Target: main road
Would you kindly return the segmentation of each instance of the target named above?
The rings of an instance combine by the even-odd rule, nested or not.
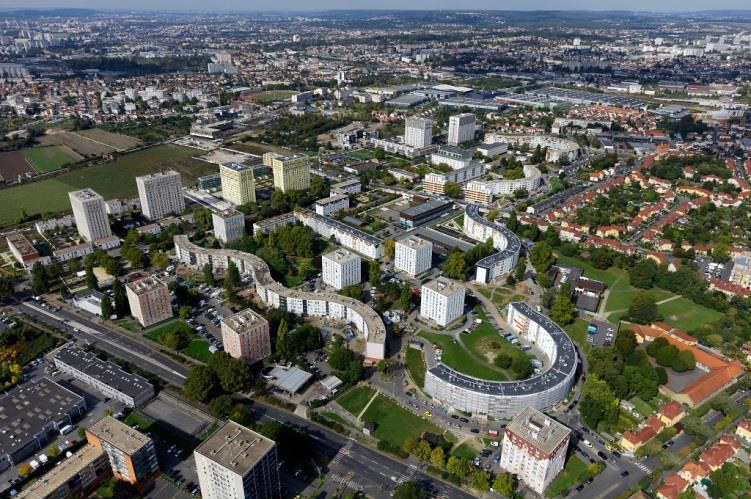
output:
[[[363,445],[352,439],[314,424],[287,411],[253,400],[255,415],[302,427],[314,439],[316,451],[329,460],[329,467],[333,470],[343,470],[361,488],[371,496],[388,497],[390,492],[400,481],[412,479],[421,483],[429,490],[432,497],[470,499],[474,496],[422,472],[415,466],[392,458]],[[178,387],[182,387],[189,368],[126,334],[108,328],[104,325],[63,309],[54,310],[29,301],[18,303],[17,308],[24,313],[38,320],[71,334],[78,339],[87,342],[112,355],[121,358],[155,374]]]

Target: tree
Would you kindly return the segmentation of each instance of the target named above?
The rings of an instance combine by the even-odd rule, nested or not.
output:
[[[625,329],[618,332],[615,341],[615,347],[618,351],[624,358],[631,354],[635,350],[637,345],[637,341],[635,335],[633,331],[629,329]]]
[[[473,472],[472,477],[472,482],[475,488],[482,491],[487,491],[490,487],[490,476],[488,472],[483,470],[478,469]]]
[[[127,260],[132,267],[137,269],[146,268],[148,261],[148,259],[143,251],[136,247],[124,247],[122,253],[123,257]]]
[[[526,261],[522,258],[518,263],[516,267],[514,275],[514,279],[518,282],[520,282],[524,280],[526,269]]]
[[[639,291],[635,296],[628,310],[627,315],[630,320],[639,324],[649,324],[658,319],[658,311],[656,302],[654,297],[643,291]]]
[[[566,293],[563,285],[557,295],[553,306],[550,312],[550,318],[559,325],[566,325],[572,323],[576,318],[577,314],[576,309],[571,299],[570,293]]]
[[[555,256],[553,253],[552,247],[546,242],[538,242],[533,247],[530,253],[530,260],[538,273],[545,273],[552,266],[555,261]]]
[[[393,239],[386,239],[384,242],[384,255],[388,258],[392,260],[395,258],[395,244],[397,242]]]
[[[415,457],[423,461],[426,461],[430,459],[432,454],[432,450],[430,444],[426,441],[421,439],[418,443],[416,448],[414,452]]]
[[[227,286],[227,282],[234,289],[240,286],[241,282],[241,277],[238,268],[234,262],[230,261],[225,278],[225,286]]]
[[[170,261],[168,256],[162,252],[157,252],[152,256],[151,261],[152,265],[163,271],[170,265]]]
[[[498,218],[499,214],[498,210],[496,209],[490,209],[486,214],[486,218],[488,221],[493,222]]]
[[[410,480],[401,483],[395,488],[392,497],[395,499],[427,499],[427,494],[423,489],[416,481]]]
[[[12,295],[14,291],[12,280],[10,277],[0,276],[0,302],[4,301]]]
[[[209,366],[203,365],[192,365],[186,378],[183,388],[184,395],[200,402],[204,402],[213,397],[219,388],[217,378],[213,371]]]
[[[402,286],[399,297],[398,304],[399,308],[407,313],[411,309],[412,295],[412,291],[410,286],[408,282],[405,282]]]
[[[693,354],[690,350],[681,350],[678,355],[674,358],[673,362],[672,367],[676,372],[683,372],[687,371],[692,370],[696,367],[696,362],[695,358]]]
[[[86,278],[85,276],[86,286],[90,289],[94,290],[98,289],[98,280],[91,265],[87,265],[85,270]]]
[[[505,497],[510,498],[514,495],[516,489],[516,485],[514,475],[504,472],[497,475],[493,483],[493,487],[494,491],[501,495]]]
[[[104,295],[101,301],[101,317],[105,320],[109,320],[112,316],[114,312],[113,305],[109,295],[105,294]]]
[[[466,459],[460,457],[454,456],[450,456],[447,462],[446,469],[449,473],[458,477],[459,478],[463,478],[469,474],[472,469],[472,465],[470,461]]]
[[[222,389],[229,393],[240,392],[247,388],[252,379],[250,368],[246,362],[240,359],[237,359],[222,351],[218,351],[211,356],[208,362],[208,366],[216,376]]]
[[[456,199],[459,199],[463,197],[463,191],[461,185],[455,182],[451,181],[447,181],[444,185],[444,194],[449,197]]]
[[[629,270],[629,276],[631,284],[636,287],[643,289],[649,289],[653,287],[658,270],[656,263],[650,259],[643,259],[635,265]]]
[[[371,261],[369,264],[368,276],[368,280],[371,286],[377,286],[379,281],[380,275],[380,264],[376,261]]]
[[[439,446],[432,450],[430,457],[430,463],[434,466],[440,469],[444,468],[445,462],[445,453],[442,447]]]
[[[32,280],[31,286],[34,291],[38,294],[42,294],[48,292],[50,287],[46,268],[38,261],[33,264],[31,272]]]
[[[211,262],[204,264],[203,271],[203,275],[205,284],[211,287],[215,287],[215,281],[213,271],[213,266]]]
[[[142,497],[135,486],[129,482],[122,480],[115,480],[112,487],[112,499],[139,499]]]
[[[161,335],[159,342],[171,349],[176,350],[180,350],[188,346],[190,342],[190,337],[182,328],[176,328]]]
[[[354,285],[347,286],[341,289],[339,292],[340,295],[349,297],[359,301],[363,301],[364,295],[362,285],[358,284],[352,284]]]
[[[49,457],[54,458],[58,457],[61,453],[60,449],[57,445],[51,444],[47,449],[47,454]]]
[[[211,411],[216,417],[224,419],[233,411],[234,403],[230,395],[225,394],[219,396],[215,398],[210,402],[209,407]]]
[[[589,426],[595,428],[602,421],[611,421],[618,416],[618,401],[607,383],[599,378],[596,374],[590,374],[585,382],[582,392],[582,401],[580,405],[580,411],[583,421]]]
[[[33,471],[33,469],[30,464],[26,463],[21,463],[17,468],[17,472],[20,477],[25,479],[26,478],[30,476]]]
[[[129,310],[129,306],[124,286],[119,279],[115,279],[112,287],[113,293],[115,314],[119,317],[123,316],[127,314]]]
[[[179,310],[178,311],[178,316],[181,320],[185,320],[189,318],[192,312],[192,308],[189,306],[183,305],[185,306],[180,306]]]
[[[458,248],[453,248],[443,265],[442,268],[446,276],[455,279],[464,280],[468,271],[468,267],[463,254]]]
[[[288,335],[288,325],[286,320],[282,319],[279,325],[277,330],[276,343],[276,352],[282,359],[287,360],[289,352]]]

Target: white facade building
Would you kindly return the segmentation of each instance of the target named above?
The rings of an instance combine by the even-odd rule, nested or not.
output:
[[[433,121],[430,119],[415,117],[408,117],[405,121],[405,131],[404,142],[407,146],[417,148],[423,148],[432,145],[432,133]]]
[[[92,242],[109,237],[112,235],[103,198],[92,189],[86,188],[78,191],[69,192],[69,197],[74,217],[79,234],[88,242]]]
[[[472,164],[473,158],[472,152],[461,148],[448,145],[450,146],[443,146],[431,154],[431,164],[436,165],[444,164],[448,166],[453,170],[457,170],[467,168]]]
[[[136,182],[143,215],[150,220],[157,220],[173,214],[181,214],[185,208],[180,174],[172,170],[159,172],[143,176],[136,177]]]
[[[461,113],[463,114],[454,115],[449,118],[448,129],[448,144],[454,146],[458,146],[463,143],[473,140],[476,127],[476,116],[471,113]]]
[[[383,240],[331,218],[319,215],[309,210],[301,210],[294,213],[295,218],[304,225],[310,228],[324,239],[328,239],[333,236],[338,244],[346,248],[357,252],[369,258],[378,259],[384,255]]]
[[[328,216],[343,210],[349,209],[349,196],[344,194],[340,194],[317,200],[315,203],[315,210],[318,215]]]
[[[361,260],[359,256],[349,251],[342,249],[338,249],[322,256],[322,277],[324,282],[338,290],[351,285],[361,283]]]
[[[233,209],[229,209],[216,213],[212,213],[213,228],[215,237],[223,243],[226,244],[241,238],[243,235],[245,227],[245,219],[243,213]]]
[[[550,483],[564,467],[567,450],[570,438],[571,430],[565,426],[532,407],[528,407],[523,411],[506,427],[502,447],[500,468],[516,475],[528,487],[541,496]]]
[[[463,314],[465,293],[465,288],[459,282],[440,277],[423,285],[421,289],[421,298],[420,317],[426,319],[430,320],[443,327],[453,322]]]
[[[396,270],[405,272],[413,276],[420,274],[431,268],[432,264],[432,243],[416,236],[410,236],[395,243],[395,255],[394,266]]]

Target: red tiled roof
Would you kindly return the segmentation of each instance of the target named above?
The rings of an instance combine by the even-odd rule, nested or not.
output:
[[[671,474],[666,478],[665,482],[658,490],[659,495],[667,499],[677,499],[680,494],[688,487],[689,483],[677,474]]]
[[[675,401],[670,402],[660,407],[659,411],[660,415],[672,420],[684,412],[681,404]]]

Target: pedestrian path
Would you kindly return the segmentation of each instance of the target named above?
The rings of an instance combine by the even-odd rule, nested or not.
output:
[[[417,467],[412,464],[410,464],[405,473],[400,476],[396,481],[400,483],[406,482],[412,480],[417,472]]]
[[[351,450],[353,446],[353,440],[348,440],[346,444],[342,447],[339,450],[332,460],[330,462],[330,466],[336,465],[344,456],[348,456],[351,454]]]
[[[380,393],[377,389],[374,394],[357,417],[361,420],[362,417],[370,406],[371,404],[379,394]]]
[[[337,484],[341,484],[356,491],[361,491],[365,488],[358,482],[352,479],[350,475],[343,476],[335,472],[328,475],[331,481]]]

